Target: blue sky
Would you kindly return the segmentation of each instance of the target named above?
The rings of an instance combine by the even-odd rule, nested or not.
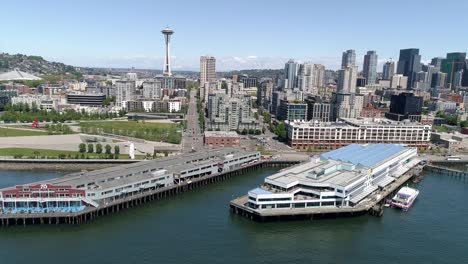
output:
[[[207,54],[217,57],[219,70],[257,68],[280,68],[288,58],[325,64],[329,68],[337,68],[341,62],[341,52],[347,49],[356,49],[359,63],[367,50],[377,50],[380,63],[391,57],[396,61],[400,48],[419,47],[424,61],[454,51],[467,51],[468,38],[465,15],[468,8],[468,0],[447,0],[443,1],[421,0],[366,1],[362,0],[349,1],[339,0],[308,1],[242,0],[233,1],[209,0],[188,1],[100,0],[89,1],[15,0],[1,3],[0,52],[36,55],[78,66],[131,67],[161,69],[163,64],[164,44],[160,30],[168,25],[175,31],[171,47],[174,69],[198,69],[199,56]]]

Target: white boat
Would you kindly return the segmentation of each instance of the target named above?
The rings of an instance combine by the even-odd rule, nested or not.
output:
[[[405,211],[409,210],[409,209],[412,205],[416,199],[419,193],[419,190],[408,187],[402,187],[398,192],[393,198],[391,204],[394,207],[400,208]]]

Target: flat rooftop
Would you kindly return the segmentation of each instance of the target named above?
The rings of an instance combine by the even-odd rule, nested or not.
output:
[[[292,126],[301,128],[318,127],[350,127],[373,126],[394,126],[417,127],[427,127],[428,129],[432,126],[422,124],[418,122],[412,122],[396,121],[384,118],[374,118],[376,119],[368,118],[342,118],[341,121],[335,122],[329,122],[307,121],[286,121]]]
[[[234,157],[253,153],[251,152],[233,148],[224,148],[222,149],[201,151],[153,160],[149,160],[128,164],[91,171],[85,171],[68,174],[66,176],[39,182],[27,184],[47,183],[51,184],[70,185],[74,187],[85,184],[95,183],[101,187],[108,186],[118,186],[123,181],[135,182],[142,179],[149,177],[141,172],[146,171],[156,171],[167,170],[163,175],[175,173],[198,166],[224,160],[224,157],[232,154]],[[124,177],[130,174],[135,175],[129,178]]]
[[[204,133],[205,137],[224,137],[233,138],[237,138],[240,136],[234,131],[205,131]]]
[[[327,161],[309,162],[286,169],[268,177],[265,179],[271,180],[286,185],[300,182],[314,184],[321,183],[325,183],[337,185],[344,187],[358,180],[363,176],[360,170],[348,170],[340,169],[341,162],[330,160]],[[313,175],[320,171],[334,166],[338,166],[336,170],[321,176],[316,177]]]
[[[368,170],[376,167],[382,163],[398,155],[410,150],[402,145],[394,144],[370,144],[364,145],[352,144],[345,147],[329,152],[322,154],[319,159],[313,160],[281,171],[266,178],[281,184],[286,185],[302,182],[311,184],[324,183],[338,185],[344,187],[354,182],[363,178],[367,174]]]
[[[403,145],[393,144],[370,144],[366,145],[352,144],[345,147],[328,152],[321,155],[322,158],[335,160],[353,164],[359,166],[371,168],[401,152],[405,150],[405,148]]]

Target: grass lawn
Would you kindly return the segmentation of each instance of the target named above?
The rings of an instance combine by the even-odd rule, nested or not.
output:
[[[135,121],[100,121],[98,122],[80,122],[81,129],[83,133],[94,134],[112,134],[137,138],[139,138],[151,141],[161,141],[175,144],[179,144],[181,140],[181,133],[182,129],[178,124],[164,123],[134,122]]]
[[[19,148],[0,148],[0,156],[12,156],[18,158],[34,158],[38,159],[45,158],[57,158],[61,155],[68,159],[75,159],[76,157],[81,158],[81,153],[77,151],[52,150],[48,149],[41,149]],[[87,156],[90,159],[100,159],[99,155],[95,153],[84,153],[86,159]],[[128,159],[128,154],[120,154],[118,159]],[[146,156],[142,155],[135,155],[135,159],[142,159]],[[105,154],[101,154],[101,158],[105,159]]]
[[[435,130],[437,132],[449,132],[453,130],[444,125],[440,125],[442,126],[434,126],[432,127],[434,131]]]
[[[48,135],[48,133],[44,131],[41,131],[23,130],[11,128],[6,128],[0,127],[0,137],[10,137],[29,136],[35,136]]]

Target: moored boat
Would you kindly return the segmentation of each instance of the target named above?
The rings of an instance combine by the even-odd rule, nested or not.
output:
[[[405,211],[409,210],[409,209],[412,205],[416,199],[419,193],[419,190],[408,187],[402,187],[398,192],[393,198],[391,204],[394,207],[400,208]]]

